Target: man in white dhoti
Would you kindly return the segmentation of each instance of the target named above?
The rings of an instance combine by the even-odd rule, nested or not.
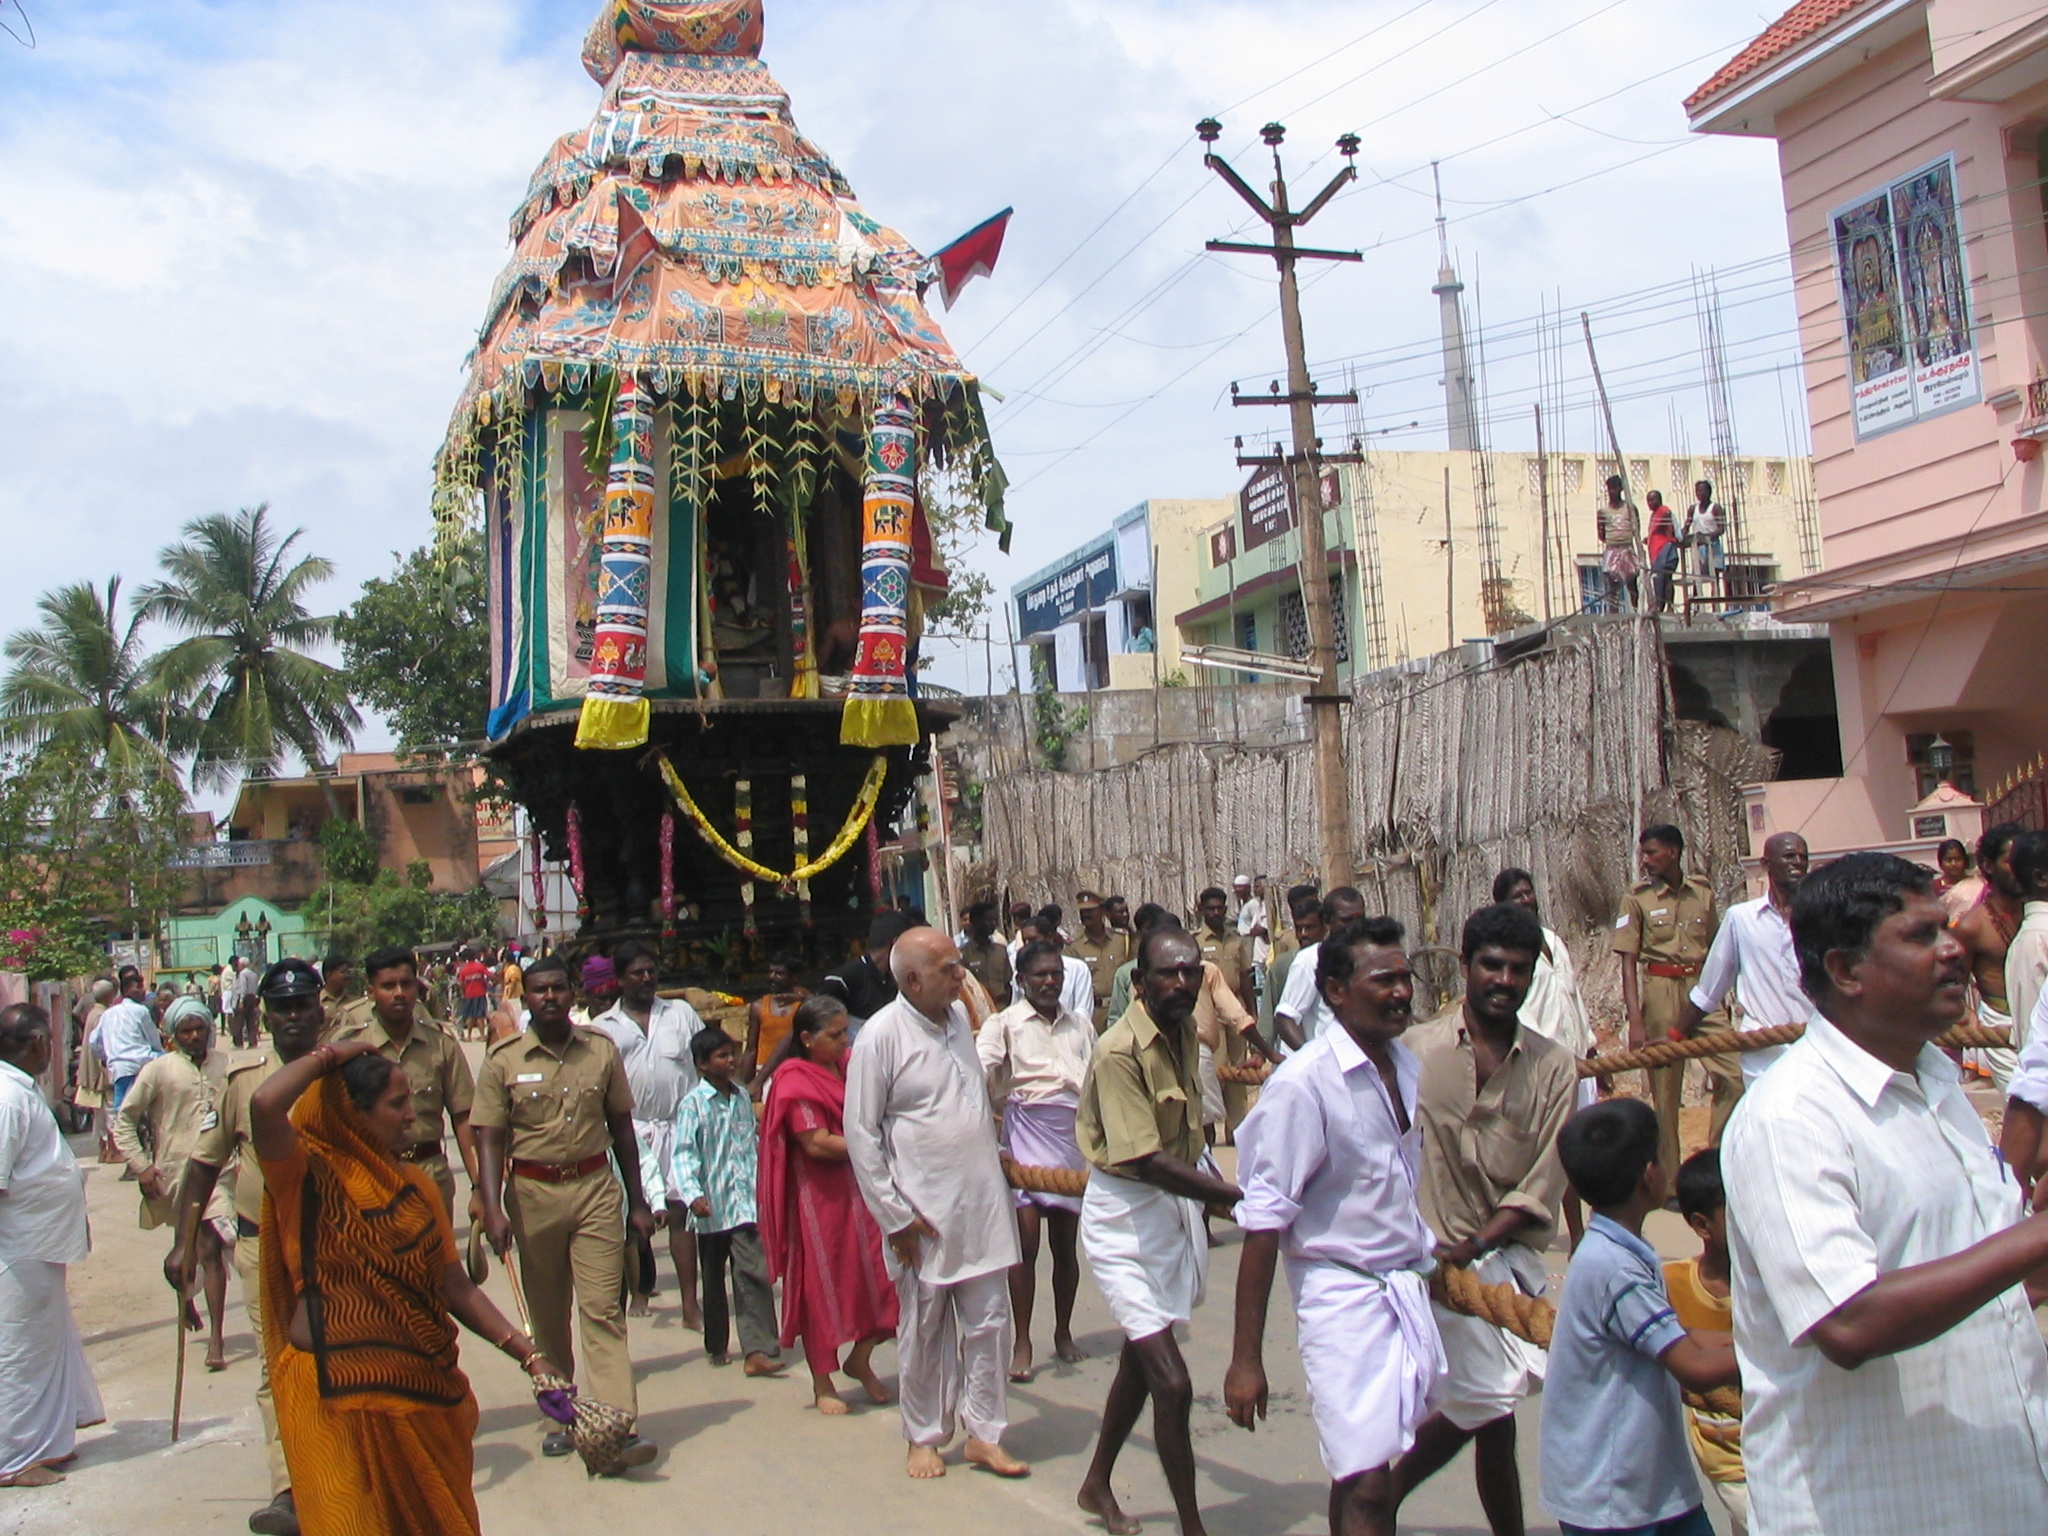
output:
[[[1434,1268],[1434,1240],[1417,1203],[1422,1138],[1416,1109],[1420,1064],[1399,1039],[1411,1022],[1413,983],[1398,921],[1381,916],[1343,927],[1324,941],[1318,960],[1323,995],[1337,1023],[1277,1069],[1239,1132],[1239,1179],[1245,1193],[1235,1215],[1247,1234],[1239,1264],[1233,1358],[1225,1382],[1226,1409],[1248,1431],[1266,1414],[1268,1387],[1261,1348],[1276,1259],[1284,1253],[1321,1457],[1331,1480],[1331,1536],[1392,1536],[1396,1509],[1391,1463],[1410,1448],[1446,1367],[1424,1277]]]
[[[1479,910],[1464,925],[1461,947],[1466,996],[1454,1010],[1414,1033],[1410,1044],[1421,1066],[1418,1102],[1423,1144],[1422,1213],[1438,1240],[1438,1262],[1469,1268],[1484,1282],[1513,1285],[1531,1296],[1548,1286],[1542,1255],[1553,1233],[1567,1182],[1556,1149],[1557,1134],[1574,1106],[1578,1082],[1574,1060],[1558,1045],[1521,1026],[1518,1017],[1542,943],[1541,926],[1527,908],[1499,903]],[[1494,1536],[1522,1536],[1524,1525],[1513,1409],[1544,1378],[1545,1352],[1497,1327],[1438,1306],[1434,1310],[1449,1370],[1433,1409],[1393,1474],[1397,1503],[1474,1439],[1477,1489]]]
[[[700,1078],[692,1059],[691,1042],[705,1025],[687,1001],[659,997],[659,960],[654,950],[633,940],[620,944],[613,957],[620,985],[619,1002],[591,1022],[618,1046],[635,1102],[633,1117],[650,1204],[661,1213],[678,1282],[684,1327],[702,1328],[696,1243],[673,1171],[675,1115],[684,1097]],[[635,1315],[646,1315],[645,1293],[653,1291],[654,1276],[650,1272],[634,1290]],[[659,1185],[660,1204],[653,1200]]]
[[[1035,941],[1021,949],[1016,975],[1022,999],[986,1020],[974,1038],[992,1102],[1001,1116],[1003,1148],[1021,1165],[1079,1170],[1085,1167],[1076,1142],[1075,1123],[1079,1094],[1096,1038],[1091,1020],[1061,1006],[1064,966],[1057,946]],[[1055,1354],[1070,1364],[1084,1358],[1070,1331],[1079,1281],[1078,1218],[1082,1202],[1075,1196],[1019,1189],[1015,1195],[1021,1254],[1009,1281],[1016,1337],[1009,1379],[1028,1383],[1034,1366],[1030,1332],[1036,1293],[1036,1266],[1042,1227],[1050,1228]]]
[[[0,1486],[37,1487],[63,1481],[56,1468],[72,1459],[77,1429],[102,1422],[105,1416],[66,1295],[66,1267],[84,1259],[90,1249],[82,1176],[38,1083],[52,1056],[49,1016],[33,1005],[17,1004],[0,1011]]]
[[[1082,1209],[1081,1238],[1091,1269],[1126,1340],[1105,1406],[1100,1439],[1076,1501],[1121,1536],[1141,1528],[1121,1510],[1110,1485],[1115,1462],[1149,1395],[1152,1401],[1154,1439],[1184,1536],[1205,1536],[1196,1494],[1190,1427],[1193,1387],[1173,1331],[1202,1302],[1208,1251],[1202,1221],[1204,1203],[1235,1205],[1242,1192],[1216,1174],[1205,1153],[1195,1008],[1205,980],[1199,943],[1178,927],[1159,926],[1141,938],[1135,977],[1140,996],[1098,1041],[1082,1091],[1076,1137],[1091,1170]]]
[[[850,1161],[863,1196],[887,1239],[886,1262],[899,1294],[898,1357],[901,1411],[912,1478],[944,1476],[941,1452],[959,1425],[966,1430],[964,1458],[1003,1476],[1024,1476],[1029,1468],[1000,1448],[1008,1417],[1005,1376],[1013,1345],[1008,1273],[1020,1257],[1013,1203],[1001,1164],[982,1068],[958,997],[966,973],[952,940],[936,929],[917,927],[896,940],[889,963],[900,996],[869,1017],[849,1056],[844,1125]]]

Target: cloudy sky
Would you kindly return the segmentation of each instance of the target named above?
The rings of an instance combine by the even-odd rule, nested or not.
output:
[[[1741,0],[1383,0],[1332,6],[1325,0],[768,0],[767,61],[793,97],[799,125],[843,167],[869,209],[929,250],[1007,204],[1018,210],[998,275],[971,288],[944,323],[969,364],[1007,398],[993,415],[1018,530],[1012,554],[981,553],[1000,589],[1094,533],[1142,497],[1226,494],[1237,485],[1229,381],[1264,387],[1280,355],[1271,267],[1202,253],[1202,240],[1243,229],[1247,211],[1202,163],[1191,125],[1210,112],[1227,125],[1221,148],[1259,182],[1258,126],[1280,119],[1299,199],[1337,170],[1336,135],[1360,133],[1359,180],[1312,225],[1311,244],[1365,250],[1365,262],[1317,271],[1304,297],[1310,354],[1326,384],[1354,365],[1370,429],[1421,421],[1387,445],[1441,446],[1430,161],[1440,160],[1451,242],[1486,328],[1495,446],[1527,447],[1546,309],[1567,313],[1564,441],[1588,449],[1594,432],[1576,314],[1592,309],[1624,441],[1651,453],[1706,444],[1692,273],[1718,270],[1744,448],[1768,451],[1801,439],[1782,211],[1770,142],[1688,138],[1679,101],[1776,13]],[[590,117],[599,92],[576,58],[595,0],[22,0],[37,34],[33,52],[0,38],[0,505],[17,569],[15,627],[36,592],[70,579],[147,575],[155,552],[192,515],[265,500],[340,567],[331,606],[426,536],[429,467],[506,242],[505,220],[550,141]]]

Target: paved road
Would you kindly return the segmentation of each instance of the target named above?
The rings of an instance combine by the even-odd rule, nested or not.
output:
[[[762,1381],[707,1364],[697,1335],[681,1328],[668,1275],[653,1318],[632,1324],[645,1431],[664,1446],[660,1460],[623,1480],[587,1480],[578,1462],[541,1459],[536,1415],[514,1367],[466,1334],[462,1351],[483,1411],[475,1467],[484,1528],[491,1536],[688,1530],[694,1536],[873,1536],[1102,1529],[1072,1505],[1092,1444],[1117,1338],[1101,1300],[1085,1277],[1076,1328],[1090,1359],[1044,1370],[1033,1384],[1012,1389],[1010,1448],[1035,1466],[1032,1478],[1010,1484],[957,1465],[937,1484],[910,1484],[894,1409],[866,1409],[829,1421],[810,1408],[804,1380]],[[69,1536],[141,1529],[165,1535],[235,1532],[268,1491],[252,1394],[256,1347],[230,1281],[229,1369],[209,1377],[191,1347],[183,1443],[167,1445],[173,1352],[172,1305],[158,1268],[168,1238],[136,1230],[136,1191],[112,1168],[89,1164],[88,1195],[96,1246],[72,1273],[70,1290],[110,1422],[81,1436],[81,1456],[68,1482],[46,1490],[0,1490],[0,1531]],[[1271,1420],[1253,1437],[1229,1424],[1219,1401],[1238,1248],[1234,1234],[1213,1256],[1210,1303],[1197,1314],[1188,1350],[1199,1392],[1194,1421],[1204,1507],[1214,1536],[1326,1531],[1326,1491],[1284,1298],[1273,1305]],[[1485,1532],[1464,1458],[1410,1502],[1403,1529],[1460,1536]],[[1125,1507],[1160,1533],[1174,1530],[1170,1503],[1146,1438],[1127,1449],[1116,1483]],[[1523,1458],[1533,1533],[1556,1530],[1534,1507],[1536,1410],[1523,1409]],[[1691,1251],[1676,1218],[1658,1218],[1651,1235],[1671,1253]],[[502,1276],[494,1273],[489,1288],[511,1314]],[[893,1368],[892,1349],[877,1356],[885,1377]]]

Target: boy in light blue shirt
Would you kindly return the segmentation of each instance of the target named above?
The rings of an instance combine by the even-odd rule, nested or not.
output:
[[[1541,1502],[1567,1536],[1713,1536],[1694,1471],[1680,1389],[1703,1393],[1739,1381],[1731,1337],[1690,1333],[1679,1322],[1665,1290],[1659,1257],[1642,1236],[1643,1219],[1666,1201],[1668,1174],[1657,1162],[1658,1126],[1655,1112],[1640,1100],[1617,1098],[1582,1109],[1568,1120],[1559,1137],[1559,1156],[1575,1188],[1594,1212],[1568,1272],[1551,1343],[1542,1410]]]
[[[725,1273],[731,1268],[732,1300],[748,1376],[774,1375],[785,1368],[777,1344],[772,1286],[757,1228],[756,1179],[758,1134],[750,1095],[735,1082],[739,1044],[714,1026],[697,1033],[690,1046],[700,1079],[684,1097],[676,1113],[672,1163],[675,1185],[697,1237],[705,1350],[713,1366],[727,1365],[730,1321]]]

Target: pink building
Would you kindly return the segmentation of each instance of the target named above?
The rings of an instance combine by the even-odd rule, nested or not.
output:
[[[2048,673],[2048,460],[2037,456],[2048,435],[2048,233],[2042,186],[2048,158],[2048,11],[2024,0],[1800,0],[1686,100],[1695,131],[1776,139],[1792,251],[1823,544],[1823,570],[1780,590],[1779,617],[1830,626],[1845,778],[1772,783],[1752,796],[1751,833],[1801,829],[1817,851],[1915,841],[1915,807],[1937,784],[1936,761],[1951,760],[1955,785],[1984,795],[2029,774],[2048,747],[2042,683]],[[2000,810],[2043,805],[2032,783]]]

